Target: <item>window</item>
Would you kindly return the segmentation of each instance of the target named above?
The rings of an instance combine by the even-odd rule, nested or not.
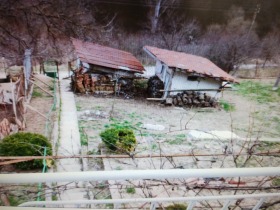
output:
[[[190,81],[198,81],[198,78],[200,77],[196,76],[188,76],[187,80],[188,79]]]

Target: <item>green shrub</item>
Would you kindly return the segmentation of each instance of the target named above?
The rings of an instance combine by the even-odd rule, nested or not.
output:
[[[127,187],[126,190],[127,193],[130,194],[135,194],[136,192],[136,191],[134,187]]]
[[[219,103],[222,108],[226,111],[228,112],[233,111],[235,110],[235,106],[234,105],[229,103],[229,102],[223,100],[222,99]]]
[[[187,209],[187,205],[181,204],[172,204],[174,205],[170,205],[165,208],[167,210],[183,210]]]
[[[131,129],[123,128],[109,128],[102,132],[101,131],[100,137],[101,135],[102,140],[109,149],[113,150],[117,150],[128,152],[134,151],[136,143],[136,139],[134,134],[132,130]]]
[[[31,133],[17,133],[11,135],[4,138],[0,144],[0,156],[42,156],[44,153],[44,147],[48,148],[47,149],[47,155],[52,155],[52,151],[51,149],[52,147],[47,138],[39,134]],[[43,166],[43,161],[41,160],[30,160],[32,161],[28,161],[17,163],[15,164],[17,168],[25,170],[42,168]]]
[[[41,97],[44,95],[42,93],[35,89],[34,88],[32,95],[34,97]]]

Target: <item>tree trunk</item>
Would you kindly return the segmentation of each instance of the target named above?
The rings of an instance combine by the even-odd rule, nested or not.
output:
[[[279,86],[280,80],[280,73],[274,85],[273,90],[277,90]]]
[[[162,0],[157,0],[154,12],[154,14],[151,21],[151,32],[154,34],[156,32],[158,24],[159,19],[160,11]]]

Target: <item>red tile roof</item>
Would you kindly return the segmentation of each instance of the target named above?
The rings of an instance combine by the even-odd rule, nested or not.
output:
[[[110,68],[119,70],[134,71],[132,72],[142,73],[144,70],[144,68],[140,62],[130,53],[116,49],[99,45],[94,43],[86,42],[76,39],[72,39],[72,42],[74,46],[76,54],[82,62]]]
[[[236,79],[221,69],[209,60],[205,58],[181,52],[172,51],[158,48],[149,46],[145,46],[144,49],[150,53],[159,60],[164,63],[170,67],[177,68],[184,70],[191,73],[196,73],[210,77],[219,78],[224,81],[237,82]]]

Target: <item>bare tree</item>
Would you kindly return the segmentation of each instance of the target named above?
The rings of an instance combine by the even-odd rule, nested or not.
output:
[[[70,37],[73,37],[91,41],[96,41],[102,38],[101,26],[96,23],[94,15],[95,8],[94,1],[87,0],[75,1],[68,1],[64,0],[60,1],[53,1],[33,0],[29,1],[19,0],[2,0],[0,6],[0,52],[3,52],[2,56],[13,58],[15,63],[21,62],[25,49],[32,49],[33,55],[38,58],[53,59],[59,60],[65,56],[69,56],[69,53],[72,49],[70,43]],[[102,29],[108,29],[114,20],[111,20],[106,23]]]
[[[197,38],[200,34],[200,27],[197,21],[196,20],[186,21],[181,17],[176,17],[173,13],[169,13],[167,18],[169,21],[166,25],[161,27],[161,36],[164,42],[165,46],[166,47],[171,50],[179,50],[181,51],[183,46],[187,44],[195,43],[197,40]]]
[[[225,26],[209,26],[208,29],[203,38],[203,43],[209,47],[207,58],[208,57],[215,63],[220,67],[228,72],[238,68],[239,65],[246,60],[251,57],[257,52],[258,44],[258,37],[255,32],[250,21],[245,20],[244,15],[244,11],[239,8],[233,8],[228,16],[231,18]]]
[[[146,2],[150,5],[151,9],[148,15],[148,17],[150,21],[150,30],[152,34],[156,33],[157,29],[158,29],[160,17],[166,12],[166,10],[174,4],[176,0],[146,0]]]
[[[280,52],[279,46],[280,42],[280,38],[278,33],[274,32],[269,34],[264,37],[261,43],[261,47],[260,56],[264,59],[263,68],[265,67],[267,61],[276,61],[277,58]]]

